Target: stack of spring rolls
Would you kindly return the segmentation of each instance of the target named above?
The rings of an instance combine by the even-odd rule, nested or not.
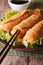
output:
[[[28,42],[28,44],[32,44],[30,43],[38,39],[43,36],[43,22],[41,14],[39,9],[35,9],[33,12],[29,10],[23,10],[21,11],[17,14],[13,16],[7,20],[0,24],[0,29],[1,29],[6,32],[10,32],[12,36],[17,29],[20,31],[20,32],[17,38],[19,39],[23,39],[22,38]]]

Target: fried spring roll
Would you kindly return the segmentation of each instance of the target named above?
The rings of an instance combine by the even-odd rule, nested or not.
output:
[[[29,9],[29,12],[28,10],[24,10],[15,15],[10,18],[2,23],[0,26],[0,27],[3,31],[10,32],[12,30],[13,26],[17,25],[19,23],[23,20],[30,16],[32,13]]]
[[[40,21],[40,22],[35,25],[29,30],[28,30],[23,39],[27,41],[29,43],[30,43],[38,39],[43,36],[43,20]]]
[[[11,32],[12,36],[17,29],[21,31],[20,32],[18,36],[18,40],[19,38],[23,38],[23,37],[28,29],[29,29],[37,23],[38,23],[38,22],[40,19],[40,15],[34,14],[31,15],[31,16],[24,20],[20,23],[18,25],[14,26]]]

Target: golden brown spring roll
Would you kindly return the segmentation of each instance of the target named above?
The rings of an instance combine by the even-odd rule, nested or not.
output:
[[[27,42],[31,44],[32,42],[38,39],[43,36],[43,20],[40,21],[40,22],[35,25],[29,30],[27,31],[23,39],[27,41]]]
[[[19,38],[23,38],[23,37],[28,29],[29,29],[37,23],[40,19],[40,15],[34,14],[31,15],[31,16],[24,20],[20,23],[18,25],[14,26],[11,32],[12,36],[17,29],[21,31],[20,32],[18,36],[18,40]]]
[[[10,18],[2,23],[0,26],[0,27],[3,31],[10,32],[12,30],[13,26],[14,26],[19,23],[23,20],[30,16],[32,13],[29,9],[29,12],[28,10],[24,10],[15,15]]]

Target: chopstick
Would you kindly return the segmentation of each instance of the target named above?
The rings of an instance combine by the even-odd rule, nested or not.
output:
[[[14,36],[17,32],[19,30],[17,30],[9,41],[6,45],[2,50],[0,53],[0,57],[4,51],[9,44],[11,40],[12,40]]]
[[[17,30],[9,41],[0,53],[0,65],[7,54],[11,47],[13,43],[16,39],[19,33],[19,31]],[[14,36],[15,36],[15,37],[14,38]],[[9,43],[10,43],[10,44],[9,45]]]

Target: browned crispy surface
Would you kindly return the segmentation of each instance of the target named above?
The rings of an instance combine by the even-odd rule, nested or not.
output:
[[[28,30],[36,24],[40,19],[40,15],[32,14],[34,15],[32,15],[26,19],[22,21],[22,22],[15,26],[13,28],[11,32],[11,34],[15,34],[14,33],[17,29],[20,30],[20,34],[19,34],[18,38],[23,38],[23,37],[25,34],[27,30]]]
[[[17,14],[13,16],[7,20],[3,22],[0,26],[1,29],[7,32],[10,32],[12,30],[13,26],[14,26],[19,23],[23,20],[25,19],[32,14],[31,12],[27,10],[22,10],[24,11],[21,11]]]
[[[43,20],[40,21],[40,22],[35,25],[29,30],[27,32],[25,36],[24,37],[24,41],[25,39],[28,43],[31,42],[32,42],[38,39],[43,36]]]

